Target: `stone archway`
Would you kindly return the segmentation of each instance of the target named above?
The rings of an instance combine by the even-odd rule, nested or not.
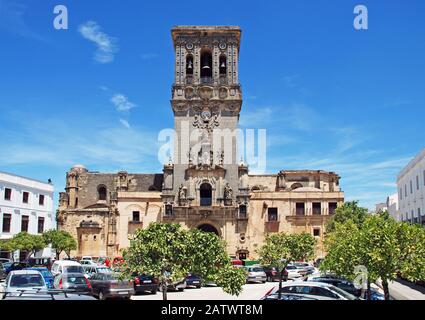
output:
[[[201,224],[196,228],[204,232],[210,232],[214,233],[218,236],[220,235],[219,232],[216,227],[208,223],[205,223]]]

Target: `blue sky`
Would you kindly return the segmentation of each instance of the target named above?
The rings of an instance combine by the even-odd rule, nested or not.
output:
[[[199,1],[70,1],[0,0],[0,123],[2,135],[0,142],[0,170],[44,180],[51,178],[57,191],[62,191],[65,183],[65,173],[73,164],[82,163],[91,170],[113,172],[122,169],[132,172],[161,172],[161,165],[157,159],[157,136],[160,129],[173,127],[173,117],[169,102],[173,75],[173,51],[170,30],[175,25],[240,25],[243,31],[240,58],[240,79],[244,96],[241,126],[249,128],[268,128],[267,172],[274,173],[283,169],[319,169],[335,171],[341,176],[341,184],[348,200],[359,199],[361,204],[370,208],[395,191],[396,174],[424,145],[423,120],[425,113],[425,2],[420,0],[318,1],[215,1],[210,3]],[[367,5],[369,12],[369,30],[357,31],[353,28],[353,8],[359,3]],[[69,30],[53,29],[53,7],[58,4],[66,5],[69,12]]]

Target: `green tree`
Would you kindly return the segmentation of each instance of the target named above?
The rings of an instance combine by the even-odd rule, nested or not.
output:
[[[56,253],[56,259],[59,259],[60,253],[65,252],[69,258],[71,250],[77,249],[77,243],[70,233],[62,230],[50,230],[43,233],[43,237],[46,244],[51,244],[52,249],[54,249]]]
[[[265,244],[258,250],[261,264],[265,266],[275,267],[280,274],[279,281],[279,300],[281,297],[281,291],[284,271],[288,264],[295,261],[311,259],[314,255],[314,250],[316,241],[312,235],[307,233],[293,234],[277,233],[266,236]]]
[[[130,247],[122,253],[125,260],[122,277],[131,277],[135,274],[149,274],[158,278],[163,294],[163,299],[167,300],[167,284],[184,278],[190,272],[196,274],[206,280],[215,281],[224,291],[233,295],[239,295],[246,280],[244,271],[233,269],[230,259],[227,255],[224,242],[217,236],[211,233],[203,233],[197,230],[183,230],[179,224],[157,223],[151,223],[147,229],[138,229],[130,239]]]
[[[321,267],[322,270],[328,270],[352,280],[358,276],[355,272],[355,266],[365,266],[367,270],[368,290],[370,282],[376,282],[380,278],[386,299],[390,298],[388,281],[396,280],[398,272],[402,272],[411,280],[425,279],[425,229],[421,227],[398,222],[384,213],[367,217],[360,227],[351,220],[335,224],[334,230],[328,234],[325,243],[328,253]]]
[[[335,213],[329,220],[326,225],[326,232],[333,232],[336,223],[342,223],[349,220],[353,221],[356,225],[361,226],[363,222],[368,215],[368,209],[364,208],[358,206],[358,201],[353,201],[351,202],[345,202],[343,205],[336,208]]]
[[[18,250],[27,252],[26,261],[30,256],[34,254],[39,250],[41,250],[46,247],[46,243],[41,235],[33,235],[26,232],[22,232],[17,234],[9,241],[8,245],[10,250],[13,251]]]

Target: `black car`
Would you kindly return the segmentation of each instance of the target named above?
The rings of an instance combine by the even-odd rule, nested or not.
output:
[[[192,287],[201,288],[202,286],[202,279],[200,277],[193,274],[189,274],[186,278],[186,285]]]
[[[90,282],[92,286],[93,295],[98,297],[100,300],[104,300],[108,298],[118,298],[129,299],[135,293],[132,281],[120,279],[120,275],[117,273],[97,273],[90,278]]]
[[[280,273],[276,267],[265,267],[264,270],[267,276],[267,281],[270,282],[279,281],[280,277]]]
[[[92,287],[88,279],[81,273],[61,273],[55,277],[54,284],[54,289],[68,290],[74,292],[78,292],[87,294],[92,295]]]
[[[141,275],[136,275],[133,282],[134,284],[134,288],[135,294],[146,292],[151,292],[152,294],[156,294],[158,290],[158,280],[152,276],[143,274]]]

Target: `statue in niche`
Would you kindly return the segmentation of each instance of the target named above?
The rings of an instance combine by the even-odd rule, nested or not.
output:
[[[225,187],[224,188],[224,199],[227,200],[232,199],[233,195],[233,193],[232,189],[229,184],[230,183],[226,183]]]
[[[186,186],[185,188],[183,184],[181,184],[179,188],[178,193],[179,204],[182,205],[186,200],[186,193],[187,191]]]

